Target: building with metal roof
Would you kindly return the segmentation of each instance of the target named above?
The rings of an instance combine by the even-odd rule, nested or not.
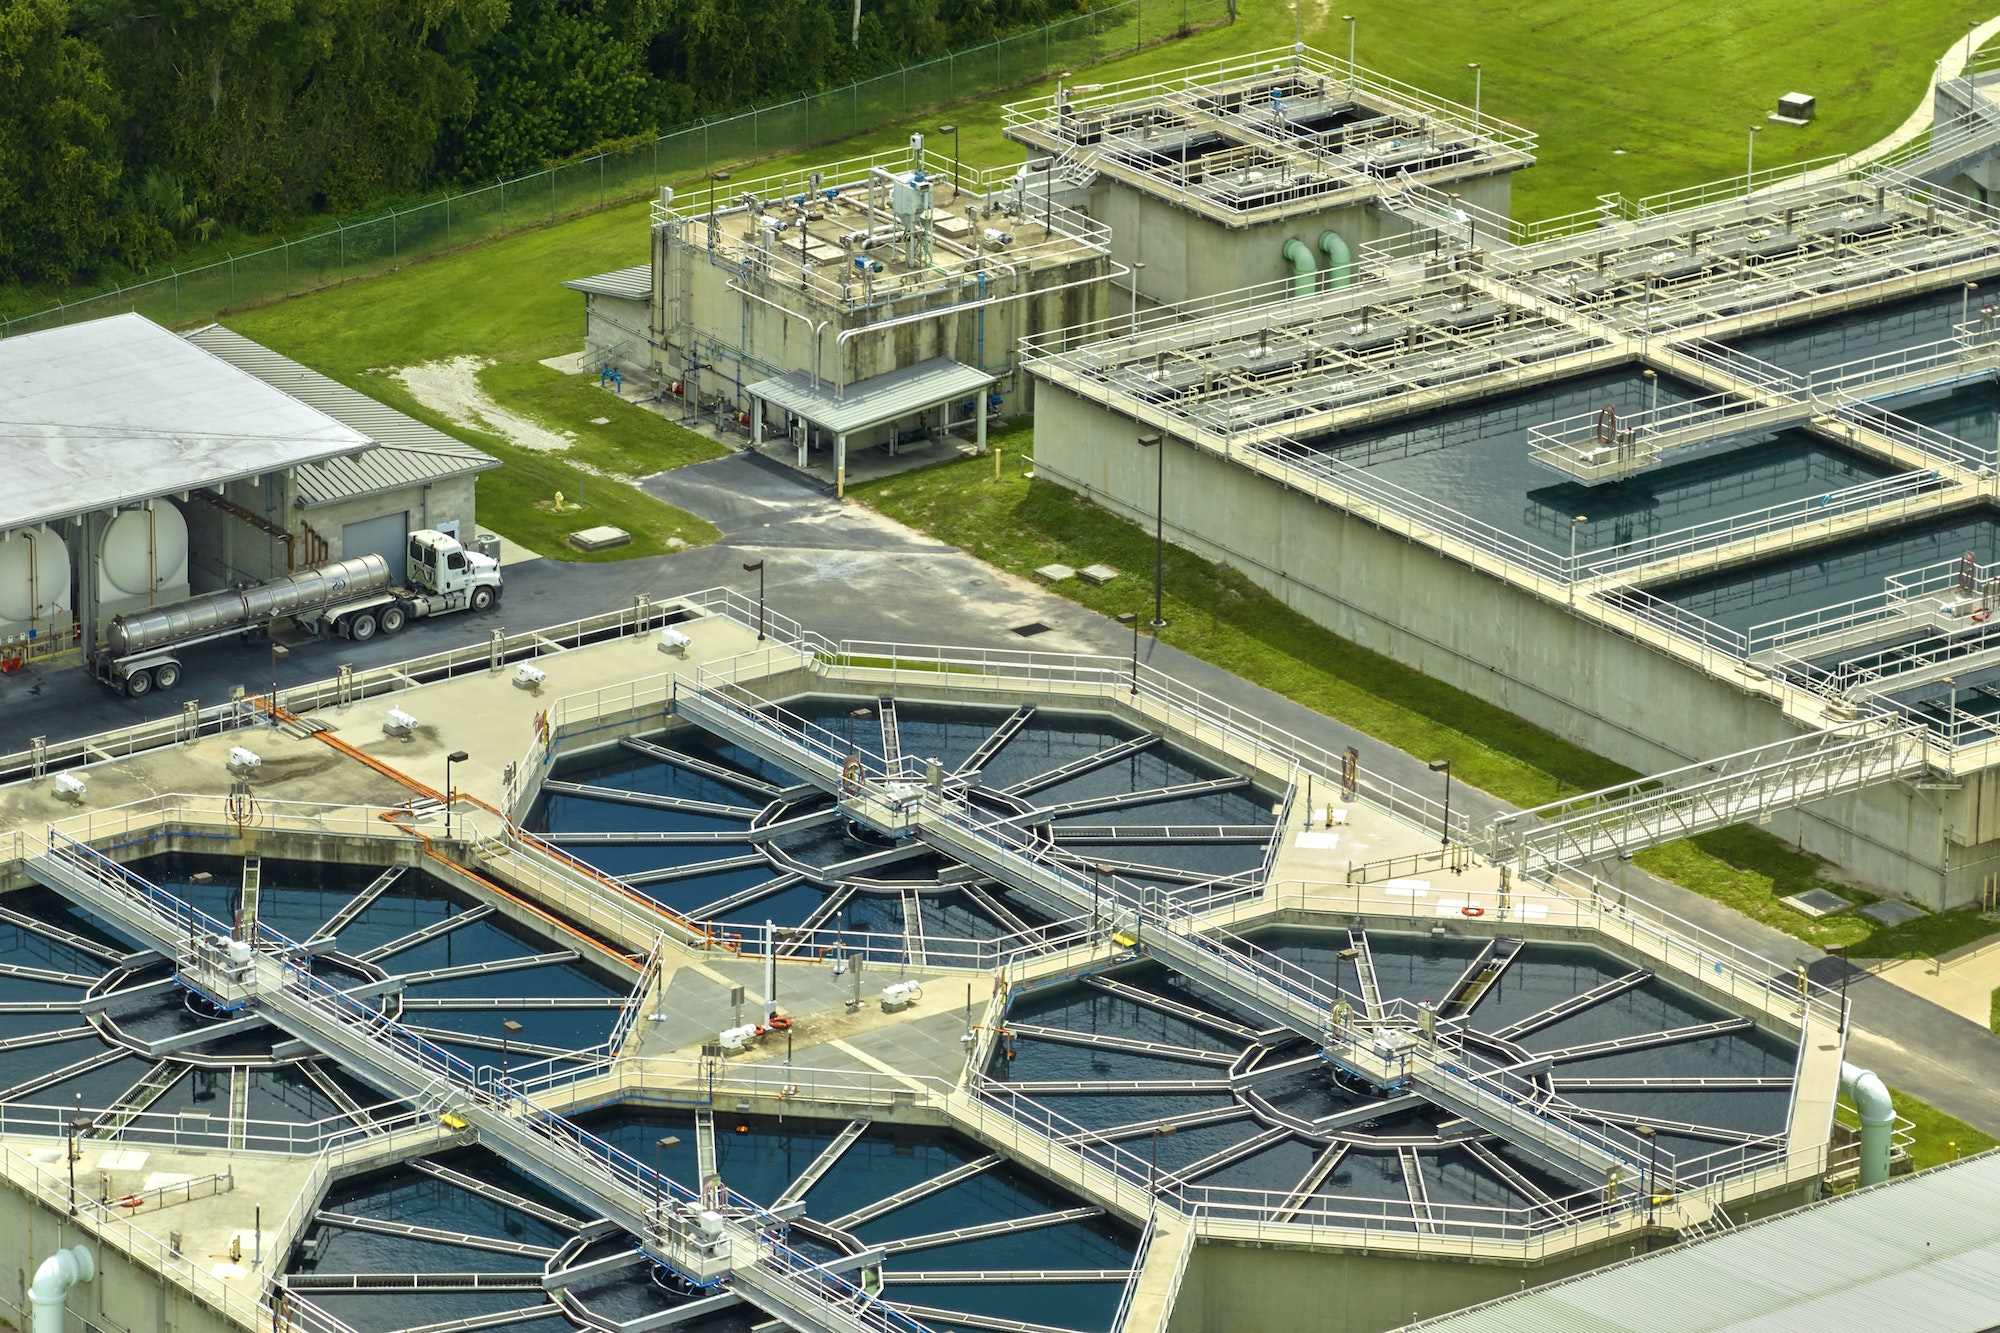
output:
[[[1791,1333],[1853,1329],[1877,1333],[1990,1333],[2000,1319],[2000,1152],[1990,1152],[1733,1230],[1409,1327],[1431,1333]]]
[[[566,281],[563,286],[583,294],[585,303],[585,345],[582,366],[593,375],[609,368],[622,376],[644,376],[652,365],[651,308],[653,285],[651,264],[643,264],[607,273]]]

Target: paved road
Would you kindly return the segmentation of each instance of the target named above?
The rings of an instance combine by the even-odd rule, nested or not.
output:
[[[497,615],[418,622],[392,642],[304,644],[283,665],[283,684],[328,678],[340,661],[367,667],[485,639],[496,625],[519,629],[559,623],[628,603],[641,592],[654,599],[722,584],[755,593],[755,578],[740,568],[746,560],[765,558],[768,604],[829,638],[1127,654],[1130,631],[1039,587],[1002,573],[953,548],[855,505],[837,504],[822,488],[761,457],[742,453],[662,474],[644,482],[645,489],[716,524],[723,536],[708,548],[605,565],[535,560],[508,568],[506,597]],[[1984,1029],[1886,982],[1856,971],[1849,975],[1855,1022],[1852,1057],[1892,1083],[1992,1133],[2000,1134],[2000,1041]],[[218,646],[192,654],[186,686],[170,699],[124,700],[105,693],[73,667],[0,680],[0,752],[22,748],[30,735],[73,736],[171,713],[185,697],[220,702],[235,683],[259,690],[271,679],[268,649]],[[1443,783],[1421,760],[1149,638],[1141,643],[1142,659],[1188,684],[1226,699],[1335,752],[1354,744],[1367,770],[1436,797]],[[1628,893],[1787,966],[1809,959],[1815,977],[1838,984],[1840,964],[1794,939],[1680,887],[1627,867]],[[1481,823],[1506,805],[1458,783],[1452,803]],[[1011,630],[1037,621],[1050,629],[1026,639]],[[1135,608],[1147,598],[1138,577],[1131,583]]]

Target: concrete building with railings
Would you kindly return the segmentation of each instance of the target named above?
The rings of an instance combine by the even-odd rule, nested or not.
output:
[[[2000,346],[1986,284],[2000,271],[2000,226],[1990,208],[1894,165],[1866,170],[1773,173],[1597,210],[1533,230],[1412,183],[1399,204],[1431,228],[1363,247],[1346,287],[1313,293],[1248,291],[1055,334],[1027,354],[1038,387],[1037,474],[1150,523],[1163,475],[1168,536],[1239,569],[1323,625],[1642,772],[1688,765],[1673,812],[1628,793],[1627,826],[1594,821],[1577,849],[1612,866],[1706,801],[1719,813],[1754,790],[1836,797],[1797,814],[1763,808],[1776,830],[1881,888],[1934,910],[1978,902],[2000,872],[2000,619],[2000,527],[1990,389]],[[1711,757],[1769,744],[1721,766]],[[1540,812],[1561,826],[1577,807]]]
[[[1269,283],[1302,294],[1346,284],[1361,245],[1412,231],[1412,189],[1501,218],[1509,213],[1512,172],[1532,164],[1536,135],[1484,113],[1477,100],[1466,106],[1301,45],[1105,84],[1067,82],[1049,97],[1014,103],[1005,110],[1005,133],[1027,149],[1030,193],[1083,211],[1110,229],[1112,260],[1131,273],[1129,299],[1141,305],[1178,303]]]

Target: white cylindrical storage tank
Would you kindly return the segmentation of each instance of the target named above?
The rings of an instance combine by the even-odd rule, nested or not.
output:
[[[72,567],[67,546],[61,535],[44,524],[33,528],[14,531],[0,542],[0,634],[11,635],[48,632],[52,627],[69,625],[71,618],[70,576]]]
[[[187,525],[179,509],[165,501],[148,501],[144,507],[117,514],[106,528],[100,546],[99,597],[101,609],[111,612],[185,598],[189,591],[189,546]]]

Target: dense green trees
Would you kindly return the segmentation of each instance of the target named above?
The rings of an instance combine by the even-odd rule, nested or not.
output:
[[[0,275],[22,282],[75,280],[111,260],[144,267],[220,226],[262,231],[318,211],[355,209],[380,198],[530,170],[552,159],[699,115],[814,90],[1072,10],[1080,0],[825,0],[0,0]]]

